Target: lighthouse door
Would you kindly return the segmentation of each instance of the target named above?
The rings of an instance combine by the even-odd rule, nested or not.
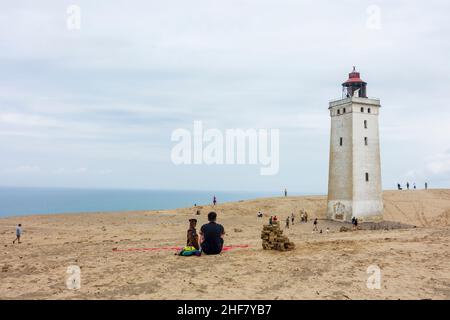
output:
[[[337,220],[344,220],[345,206],[345,205],[340,202],[337,202],[333,207],[334,219]]]

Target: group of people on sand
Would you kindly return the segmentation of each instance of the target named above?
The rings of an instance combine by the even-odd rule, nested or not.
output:
[[[187,240],[186,245],[178,254],[182,256],[187,256],[194,255],[199,256],[203,253],[209,255],[221,254],[223,248],[225,231],[223,226],[217,223],[217,213],[212,211],[208,213],[208,223],[203,225],[200,230],[199,235],[196,230],[197,224],[197,219],[193,218],[189,219],[189,228],[187,231]]]
[[[302,222],[307,223],[308,219],[308,212],[307,214],[306,210],[302,209],[300,212],[301,223]]]
[[[293,226],[295,221],[295,216],[293,212],[290,217],[289,215],[286,219],[286,228],[289,228],[290,223],[290,221]]]
[[[269,220],[269,224],[272,225],[273,223],[278,221],[278,219],[276,215],[274,216],[270,216]]]
[[[321,234],[323,233],[323,230],[321,229],[319,229],[318,224],[318,220],[316,217],[313,222],[313,233],[317,232]],[[325,231],[328,234],[330,231],[329,227],[327,227]]]
[[[397,183],[397,189],[399,190],[403,190],[403,189],[400,183]],[[408,191],[410,189],[410,185],[409,182],[406,182],[406,187]],[[429,183],[425,182],[424,187],[425,190],[429,189],[428,188],[428,184]],[[414,190],[416,190],[416,183],[414,182],[412,187],[413,187]]]
[[[295,219],[295,214],[293,213],[285,219],[285,228],[289,230],[290,224],[294,225]],[[308,214],[303,208],[300,212],[301,222],[307,223],[308,219]],[[318,228],[318,220],[316,217],[313,222],[313,232],[317,231],[322,234],[322,230]],[[278,218],[275,214],[274,216],[270,216],[269,220],[269,224],[272,225],[274,221],[275,222],[278,221]],[[260,210],[257,215],[258,217],[262,217],[262,214]],[[327,227],[326,231],[327,233],[331,230]]]

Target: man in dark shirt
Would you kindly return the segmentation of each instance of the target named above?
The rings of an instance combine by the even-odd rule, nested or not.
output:
[[[223,245],[224,239],[223,241],[223,236],[225,233],[224,229],[222,225],[216,223],[217,214],[214,212],[210,212],[208,215],[208,219],[209,223],[203,225],[200,231],[201,241],[200,239],[201,244],[202,252],[206,254],[218,254],[222,251]]]

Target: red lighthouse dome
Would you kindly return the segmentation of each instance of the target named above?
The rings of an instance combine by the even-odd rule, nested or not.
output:
[[[361,73],[357,72],[355,67],[353,67],[353,72],[349,73],[349,77],[343,84],[342,82],[343,89],[343,93],[348,97],[354,97],[352,96],[368,98],[367,97],[366,92],[366,89],[367,83],[361,79],[360,74]]]

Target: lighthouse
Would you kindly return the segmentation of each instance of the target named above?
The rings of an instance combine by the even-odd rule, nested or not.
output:
[[[381,105],[379,99],[367,97],[367,83],[361,79],[360,73],[353,66],[353,71],[349,74],[349,78],[342,84],[342,98],[329,102],[329,109],[331,120],[328,190],[327,217],[334,220],[349,221],[354,217],[364,221],[382,219],[383,209],[382,193],[378,117]]]

